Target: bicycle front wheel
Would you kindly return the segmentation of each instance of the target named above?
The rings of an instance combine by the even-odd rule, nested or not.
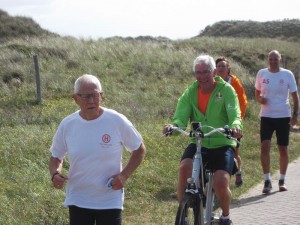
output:
[[[204,225],[204,221],[203,206],[202,202],[198,194],[191,194],[185,193],[182,200],[180,204],[177,212],[175,225]]]

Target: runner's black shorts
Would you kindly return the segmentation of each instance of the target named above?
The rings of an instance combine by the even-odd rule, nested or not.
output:
[[[92,225],[96,224],[111,225],[121,225],[122,221],[122,210],[120,209],[92,209],[82,208],[74,205],[70,205],[69,208],[70,225]]]
[[[218,148],[210,149],[202,147],[201,151],[202,153],[202,160],[204,165],[206,165],[206,168],[209,169],[216,171],[217,170],[222,170],[226,171],[230,174],[234,174],[236,171],[236,165],[234,159],[234,155],[235,153],[233,147],[229,146],[225,146]],[[181,159],[182,160],[188,158],[193,159],[194,156],[196,152],[196,144],[192,143],[190,143],[185,150]]]
[[[277,139],[277,144],[283,146],[288,146],[289,142],[290,124],[290,117],[281,118],[277,118],[261,117],[260,126],[260,134],[261,142],[265,140],[271,140],[272,136],[274,132],[275,131]]]

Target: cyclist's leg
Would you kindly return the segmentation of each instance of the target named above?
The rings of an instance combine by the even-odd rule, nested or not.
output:
[[[184,153],[181,159],[179,170],[179,175],[177,187],[177,195],[179,204],[181,202],[184,191],[187,184],[187,178],[191,177],[192,173],[192,169],[193,157],[196,151],[196,145],[194,144],[189,144]]]
[[[222,210],[222,214],[224,215],[228,215],[229,213],[230,206],[231,202],[231,192],[229,187],[230,181],[230,175],[227,171],[221,170],[216,170],[214,176],[214,190],[216,195],[219,202],[220,207]]]
[[[179,171],[179,175],[177,187],[177,192],[178,202],[181,202],[183,194],[187,184],[187,180],[192,174],[192,159],[188,158],[181,160],[180,165]]]
[[[212,166],[215,170],[213,188],[214,186],[215,193],[218,199],[222,212],[223,215],[229,215],[229,212],[231,200],[230,181],[231,173],[233,169],[234,163],[234,151],[232,147],[226,147],[214,150],[213,149],[210,159],[210,164],[214,164]]]

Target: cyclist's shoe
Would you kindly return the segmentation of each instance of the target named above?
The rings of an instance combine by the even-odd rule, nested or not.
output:
[[[265,180],[264,187],[262,193],[266,194],[270,193],[271,189],[272,189],[272,185],[270,180]]]
[[[287,188],[285,184],[283,179],[281,180],[279,180],[279,191],[282,192],[283,191],[287,191]]]
[[[232,221],[229,219],[224,219],[220,218],[220,220],[219,224],[222,225],[233,225]]]
[[[243,183],[243,181],[242,172],[240,171],[241,172],[237,172],[235,176],[236,178],[235,183],[236,187],[240,187]]]

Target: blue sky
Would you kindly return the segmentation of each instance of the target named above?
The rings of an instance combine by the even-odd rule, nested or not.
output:
[[[207,26],[219,21],[228,20],[246,20],[259,21],[263,22],[268,21],[288,19],[300,19],[300,13],[298,0],[273,1],[259,0],[252,0],[247,2],[240,0],[229,0],[225,1],[217,0],[125,0],[21,0],[1,0],[0,5],[0,9],[4,10],[12,16],[26,16],[32,18],[43,28],[61,35],[70,35],[79,38],[104,38],[114,36],[132,37],[148,35],[155,37],[162,36],[170,38],[174,40],[190,38],[197,35]]]

